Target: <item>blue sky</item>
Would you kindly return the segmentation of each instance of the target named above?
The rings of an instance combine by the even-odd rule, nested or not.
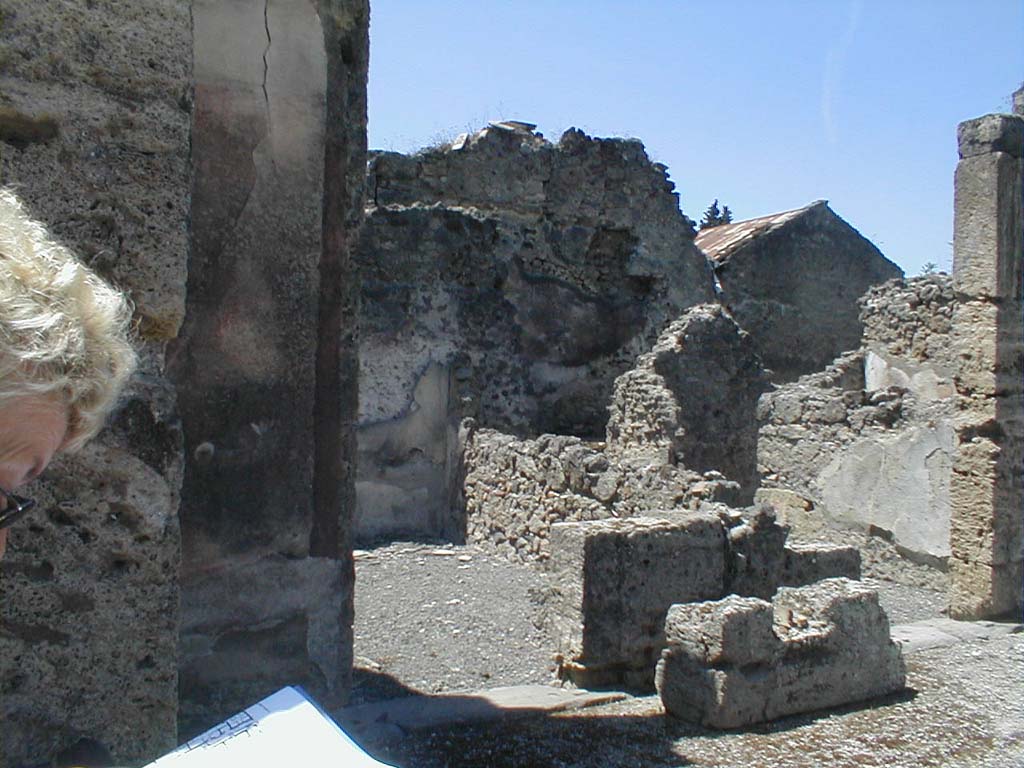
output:
[[[406,152],[480,128],[493,118],[531,121],[553,142],[570,126],[594,135],[641,138],[651,158],[666,164],[680,194],[682,209],[695,220],[715,197],[741,219],[799,207],[820,197],[912,276],[929,260],[948,270],[951,263],[953,173],[956,162],[956,125],[964,119],[1010,109],[1010,95],[1024,79],[1024,0],[732,0],[708,1],[502,0],[372,0],[369,99],[369,147]]]

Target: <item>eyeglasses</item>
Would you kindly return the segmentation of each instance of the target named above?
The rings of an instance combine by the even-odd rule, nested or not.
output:
[[[16,523],[28,514],[34,507],[36,503],[35,500],[18,496],[0,487],[0,495],[6,499],[6,507],[0,511],[0,529],[8,528]]]

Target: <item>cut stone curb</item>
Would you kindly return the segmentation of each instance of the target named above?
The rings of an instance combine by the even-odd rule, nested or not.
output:
[[[891,631],[891,638],[900,645],[903,652],[908,653],[956,644],[964,641],[987,640],[997,636],[1024,632],[1024,624],[987,621],[961,621],[945,618],[934,618],[907,624],[892,626]]]
[[[344,708],[334,713],[335,719],[354,740],[361,744],[378,743],[401,737],[411,731],[472,723],[476,724],[526,716],[572,710],[618,701],[627,698],[627,694],[619,692],[595,692],[579,689],[563,689],[535,684],[495,688],[479,692],[433,695],[417,695]]]

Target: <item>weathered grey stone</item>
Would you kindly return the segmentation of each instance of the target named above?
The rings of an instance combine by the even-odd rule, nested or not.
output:
[[[163,374],[165,342],[176,335],[184,314],[189,196],[189,120],[187,100],[191,76],[189,3],[177,0],[104,3],[43,3],[8,0],[2,5],[0,89],[0,183],[14,186],[30,212],[99,273],[131,295],[142,363],[108,429],[80,454],[63,457],[27,493],[41,502],[31,519],[11,530],[10,545],[0,567],[0,766],[49,765],[54,756],[84,737],[103,744],[120,764],[143,762],[176,744],[179,526],[177,516],[182,467],[181,437],[173,389]]]
[[[664,645],[664,618],[671,604],[718,598],[724,591],[727,549],[724,528],[714,514],[692,514],[684,519],[639,518],[562,524],[552,526],[552,583],[557,585],[551,601],[551,618],[558,642],[560,673],[585,688],[625,681],[631,685],[650,686],[655,663]]]
[[[463,417],[474,417],[481,426],[529,437],[550,432],[599,439],[604,432],[613,381],[654,344],[661,330],[689,306],[714,299],[710,269],[692,243],[693,232],[678,209],[678,200],[663,168],[651,163],[638,141],[594,139],[571,130],[555,145],[520,126],[491,126],[451,144],[427,149],[413,156],[374,152],[367,173],[369,208],[357,255],[362,273],[359,516],[358,535],[453,535],[449,513],[458,490],[456,426]],[[421,385],[447,372],[447,380],[432,384],[430,427],[410,436],[411,422],[423,422]]]
[[[665,635],[668,648],[679,648],[688,655],[710,666],[734,665],[738,666],[770,664],[776,661],[783,647],[773,631],[772,604],[760,598],[731,595],[725,599],[673,605],[668,611],[665,624]]]
[[[358,366],[355,331],[359,289],[348,257],[363,210],[368,6],[364,1],[242,0],[228,4],[206,0],[192,4],[195,72],[192,239],[186,323],[171,355],[171,372],[179,387],[188,461],[182,504],[183,578],[182,623],[191,638],[182,650],[182,731],[187,736],[222,719],[283,685],[300,683],[329,707],[345,702],[350,677],[352,603],[350,522],[354,504],[354,434]],[[308,601],[320,580],[331,585],[331,611]],[[262,567],[277,576],[272,583],[252,576]],[[259,614],[274,590],[272,618]]]
[[[954,286],[959,292],[981,299],[1006,298],[1021,300],[1021,263],[1022,233],[1012,223],[1020,217],[1022,160],[1003,153],[994,153],[968,157],[958,163],[955,181],[954,204]],[[1024,126],[1024,118],[1016,119]]]
[[[176,737],[178,550],[177,494],[161,474],[133,455],[100,442],[53,463],[52,480],[33,492],[43,511],[28,524],[12,531],[10,549],[0,565],[4,596],[0,604],[0,653],[3,690],[0,709],[5,725],[0,736],[4,765],[25,766],[42,755],[51,755],[85,737],[102,742],[117,755],[150,756],[174,744]]]
[[[276,681],[301,680],[337,700],[342,698],[352,657],[339,616],[345,616],[353,588],[343,560],[316,558],[290,560],[281,556],[266,556],[248,563],[234,563],[187,575],[182,586],[182,601],[186,607],[181,628],[181,686],[183,693],[179,718],[182,734],[200,732],[232,702],[258,700]]]
[[[789,715],[858,702],[898,691],[904,686],[905,670],[899,648],[890,638],[889,624],[873,590],[847,579],[832,579],[807,587],[781,589],[772,604],[733,596],[703,606],[673,606],[671,639],[657,666],[656,685],[668,714],[714,728],[737,728]],[[730,640],[730,656],[720,650]]]
[[[1024,119],[1016,115],[1002,114],[991,114],[965,121],[959,124],[957,134],[960,159],[995,153],[1005,153],[1017,159],[1024,157]]]
[[[756,437],[755,415],[758,398],[769,385],[751,339],[720,305],[700,305],[686,311],[666,328],[651,351],[638,359],[636,369],[616,380],[607,430],[608,454],[652,459],[661,463],[675,463],[699,473],[714,470],[739,483],[744,499],[750,501],[756,481]]]
[[[955,297],[949,277],[938,275],[908,280],[895,280],[871,289],[860,301],[865,331],[861,349],[840,357],[822,373],[808,376],[764,396],[759,405],[758,465],[764,487],[795,490],[811,507],[790,510],[783,505],[784,515],[794,514],[803,530],[813,529],[814,519],[886,533],[907,554],[940,564],[949,556],[950,474],[956,440],[957,385],[954,374],[959,363],[953,320],[964,304]]]
[[[768,598],[772,596],[783,579],[785,564],[785,543],[790,529],[777,524],[774,511],[771,507],[766,506],[759,509],[743,524],[733,527],[729,531],[730,564],[726,591],[741,595]]]
[[[775,382],[786,382],[821,369],[843,352],[856,347],[862,331],[856,300],[871,286],[901,275],[901,270],[881,254],[878,249],[830,209],[825,201],[817,201],[801,209],[702,230],[695,243],[709,256],[724,292],[725,301],[739,324],[751,334],[757,350]]]
[[[809,585],[830,578],[841,577],[856,580],[861,579],[861,553],[856,547],[824,544],[793,544],[786,545],[784,564],[780,585],[795,587]]]

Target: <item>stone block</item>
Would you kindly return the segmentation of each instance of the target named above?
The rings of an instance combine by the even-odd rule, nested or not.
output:
[[[976,561],[964,561],[954,556],[950,560],[949,616],[954,619],[973,620],[984,618],[1008,618],[1019,621],[1021,608],[1021,585],[1024,581],[1024,563],[1018,561],[997,566]]]
[[[348,680],[345,628],[339,621],[352,595],[352,584],[343,561],[324,558],[289,559],[277,556],[212,568],[204,574],[191,574],[182,586],[182,600],[188,607],[181,626],[180,680],[183,691],[179,720],[182,737],[189,738],[207,727],[226,711],[236,711],[276,690],[284,682],[304,686],[317,700],[337,704],[345,699]]]
[[[770,598],[782,582],[785,557],[785,543],[789,533],[789,528],[777,524],[774,512],[771,507],[762,507],[747,521],[729,530],[730,562],[727,590],[739,595]]]
[[[791,544],[786,546],[784,565],[781,584],[785,586],[793,587],[809,585],[828,578],[843,577],[858,581],[861,577],[861,553],[856,547],[812,543],[814,544]]]
[[[960,123],[957,132],[959,154],[961,158],[965,158],[999,152],[1008,154],[1016,158],[1024,158],[1024,118],[1016,115],[1002,114],[990,114]]]
[[[761,627],[755,637],[763,642],[763,650],[744,646],[737,657],[751,660],[746,666],[717,655],[692,639],[724,637],[730,624],[738,627],[736,613],[746,609],[748,616],[757,615],[759,628],[768,604],[749,603],[741,606],[733,596],[704,607],[687,606],[684,613],[702,624],[673,630],[656,670],[656,685],[667,713],[678,718],[719,729],[738,728],[789,715],[858,702],[895,692],[904,686],[905,669],[899,648],[890,638],[888,621],[877,600],[877,594],[863,585],[846,579],[830,579],[808,587],[781,589],[771,604],[773,631],[766,637]],[[673,606],[671,616],[681,616]]]
[[[720,600],[674,605],[668,611],[665,626],[666,643],[670,647],[680,647],[690,656],[701,660],[709,666],[763,664],[775,661],[781,649],[781,644],[773,631],[773,616],[771,604],[758,598],[731,595]]]
[[[968,157],[960,161],[955,173],[954,250],[953,277],[955,290],[972,297],[992,299],[997,298],[1021,300],[1021,271],[1024,267],[1020,258],[1022,245],[1021,194],[1022,160],[1002,152]]]
[[[695,513],[672,521],[645,517],[552,525],[552,581],[559,586],[551,609],[563,674],[581,685],[612,684],[633,675],[632,680],[650,685],[655,663],[664,645],[665,615],[672,604],[714,599],[723,595],[726,566],[726,533],[716,515]]]

